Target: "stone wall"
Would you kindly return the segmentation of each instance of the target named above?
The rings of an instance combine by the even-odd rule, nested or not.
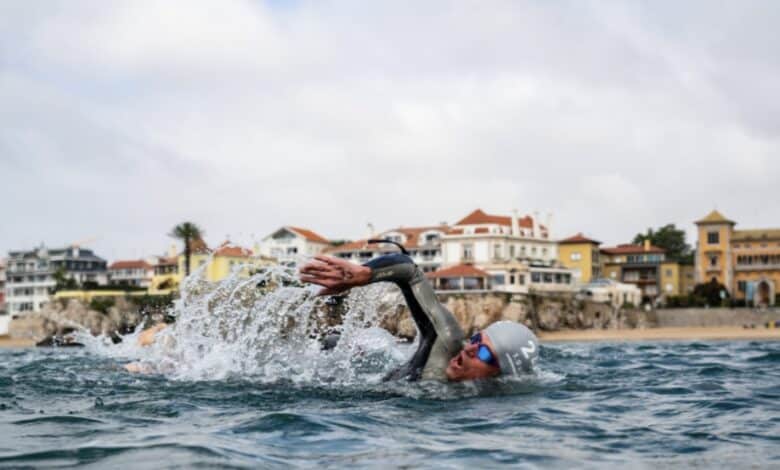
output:
[[[658,327],[687,327],[691,326],[702,327],[745,326],[761,326],[770,321],[780,321],[780,309],[754,309],[742,308],[738,309],[724,308],[688,308],[686,309],[660,309],[654,312],[655,322]]]
[[[656,322],[652,314],[639,310],[621,310],[605,304],[576,300],[573,296],[549,294],[523,295],[499,293],[463,293],[461,294],[439,294],[439,299],[454,315],[466,333],[470,334],[484,328],[495,321],[508,320],[522,323],[534,330],[551,331],[566,329],[613,329],[654,327]],[[379,310],[381,318],[380,326],[400,337],[411,338],[415,336],[415,327],[400,293],[388,293],[380,303]]]
[[[55,336],[61,336],[79,328],[84,328],[94,335],[116,336],[117,333],[125,333],[133,330],[144,318],[139,312],[138,307],[122,298],[118,298],[114,306],[107,309],[106,313],[90,310],[85,304],[73,298],[66,303],[52,302],[46,305],[42,311],[19,316],[11,320],[9,324],[9,336],[18,339],[29,339],[39,342]]]

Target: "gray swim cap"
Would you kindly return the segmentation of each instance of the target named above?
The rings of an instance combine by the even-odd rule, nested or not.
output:
[[[538,356],[538,339],[525,325],[511,321],[499,321],[490,325],[484,330],[493,345],[501,371],[502,375],[519,375],[524,372],[531,372]]]

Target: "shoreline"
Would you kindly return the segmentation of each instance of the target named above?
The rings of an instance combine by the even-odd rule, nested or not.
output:
[[[730,327],[669,327],[638,329],[592,330],[566,330],[550,332],[539,332],[538,336],[541,342],[580,342],[603,341],[621,342],[630,341],[672,341],[721,340],[725,341],[732,340],[780,340],[780,328],[752,328],[748,329],[736,326]]]
[[[540,332],[536,335],[542,343],[568,342],[600,342],[657,341],[708,341],[761,340],[780,341],[780,328],[745,328],[732,326],[730,327],[668,327],[637,329],[615,329],[603,330],[599,329],[579,330],[564,330],[549,332]],[[6,336],[0,336],[0,349],[34,347],[36,343],[34,340],[13,338]]]

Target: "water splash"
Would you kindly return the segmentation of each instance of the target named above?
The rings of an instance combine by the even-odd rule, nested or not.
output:
[[[193,381],[241,378],[259,383],[351,389],[396,394],[416,398],[453,399],[476,396],[529,393],[562,381],[564,377],[556,373],[539,371],[534,376],[454,384],[428,381],[410,383],[405,381],[382,383],[382,379],[389,371],[403,363],[416,348],[416,344],[401,344],[387,331],[379,327],[386,313],[394,312],[404,300],[396,287],[386,282],[353,289],[345,300],[339,321],[334,321],[323,298],[315,296],[319,287],[300,284],[296,267],[237,265],[227,278],[218,282],[209,282],[205,276],[206,262],[182,282],[181,296],[169,312],[177,321],[158,333],[154,344],[144,348],[137,343],[140,328],[116,345],[106,338],[82,333],[78,339],[93,353],[118,359],[136,362],[142,371],[164,375],[177,380]],[[322,339],[336,328],[341,335],[335,348],[324,351]]]
[[[122,343],[114,345],[104,338],[80,334],[78,340],[95,353],[112,357],[138,361],[142,369],[184,380],[217,380],[239,376],[263,382],[287,381],[302,384],[338,383],[342,385],[379,382],[384,374],[404,360],[408,349],[398,346],[394,337],[378,326],[382,316],[378,308],[383,298],[394,294],[391,285],[377,284],[354,289],[345,302],[343,318],[335,325],[322,298],[316,296],[317,287],[303,285],[298,281],[296,268],[273,265],[259,268],[252,264],[236,266],[228,277],[218,282],[209,282],[205,276],[206,262],[182,282],[181,296],[169,312],[177,321],[158,333],[154,344],[142,348],[137,342],[140,329],[125,337]],[[342,336],[334,349],[323,352],[322,337],[337,328]]]

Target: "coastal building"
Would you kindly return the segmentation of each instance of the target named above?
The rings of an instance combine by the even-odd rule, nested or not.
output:
[[[225,241],[213,250],[209,249],[203,240],[195,240],[192,245],[190,262],[191,266],[191,274],[200,268],[204,269],[204,278],[212,282],[220,281],[228,277],[236,269],[250,265],[256,267],[270,265],[276,260],[261,256],[255,257],[252,250],[234,245],[229,241]],[[184,273],[185,257],[182,252],[178,257],[178,264],[177,269],[178,273]]]
[[[744,300],[755,305],[775,306],[780,279],[780,229],[735,229],[736,223],[722,215],[718,210],[714,210],[696,222],[698,234],[695,267],[695,277],[697,283],[717,282],[724,285],[733,298]]]
[[[580,288],[579,295],[584,298],[594,302],[606,303],[611,305],[616,308],[634,306],[635,307],[641,305],[642,301],[642,292],[636,285],[618,282],[612,279],[600,278],[586,284]]]
[[[558,260],[558,245],[550,236],[549,220],[546,225],[540,224],[538,215],[519,217],[517,210],[510,216],[488,214],[480,209],[476,209],[452,226],[442,238],[441,242],[442,246],[443,268],[468,265],[473,266],[489,274],[489,289],[517,293],[527,293],[531,291],[571,291],[574,287],[574,270],[562,265]]]
[[[558,241],[558,261],[564,266],[569,268],[573,271],[572,275],[576,284],[587,284],[596,279],[601,277],[600,242],[585,236],[580,232],[575,235]]]
[[[73,286],[94,286],[107,284],[106,261],[89,250],[75,246],[59,249],[49,249],[42,245],[38,249],[27,251],[10,251],[7,261],[6,302],[8,313],[12,315],[38,311],[48,302],[58,283]]]
[[[181,279],[179,272],[179,266],[178,257],[174,254],[173,256],[165,257],[158,257],[153,265],[153,274],[151,282],[149,286],[149,293],[154,295],[167,294],[172,292],[178,290]]]
[[[142,287],[147,288],[151,285],[155,270],[153,265],[144,260],[119,260],[111,264],[108,268],[108,280],[110,285],[137,287]]]
[[[260,247],[260,254],[264,256],[274,258],[280,263],[284,264],[296,262],[299,256],[313,256],[322,253],[329,245],[329,241],[325,238],[311,230],[303,228],[290,226],[284,226],[262,239]]]
[[[664,294],[664,282],[673,283],[673,292],[669,292],[669,295],[676,295],[678,283],[679,272],[675,270],[667,274],[663,267],[670,267],[665,262],[665,250],[651,245],[648,239],[642,245],[624,244],[613,247],[601,248],[601,256],[603,260],[603,276],[611,280],[635,285],[642,291],[643,301],[655,301],[660,295]]]
[[[372,235],[370,238],[388,240],[402,244],[409,252],[411,258],[425,272],[433,272],[440,268],[443,262],[441,240],[450,227],[445,224],[435,226],[403,227],[396,228]],[[372,258],[385,253],[396,252],[398,248],[390,244],[376,243],[372,244],[368,243],[368,239],[364,239],[328,248],[325,253],[358,263],[364,263]]]

